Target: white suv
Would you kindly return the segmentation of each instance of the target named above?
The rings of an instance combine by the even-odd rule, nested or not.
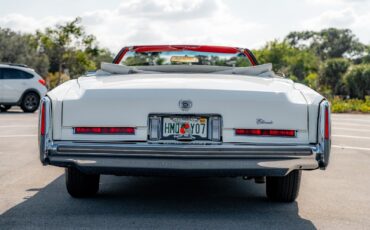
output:
[[[0,111],[6,111],[14,105],[19,105],[24,112],[34,112],[39,107],[40,99],[46,94],[47,90],[45,85],[45,81],[32,69],[28,68],[27,66],[14,64],[0,64]]]

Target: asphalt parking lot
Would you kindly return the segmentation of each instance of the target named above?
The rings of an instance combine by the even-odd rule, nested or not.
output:
[[[265,186],[251,181],[245,181],[240,178],[187,179],[171,178],[144,178],[103,176],[101,180],[101,188],[98,196],[86,199],[73,199],[67,194],[64,184],[63,169],[50,166],[44,168],[38,160],[37,139],[37,114],[25,114],[16,109],[0,114],[0,229],[31,229],[35,228],[66,229],[74,228],[113,229],[256,229],[370,229],[370,115],[333,114],[333,144],[331,164],[326,171],[317,170],[303,173],[301,191],[297,202],[286,204],[271,202],[265,198]]]

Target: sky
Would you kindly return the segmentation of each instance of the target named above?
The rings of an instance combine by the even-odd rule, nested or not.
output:
[[[34,32],[39,29],[72,20],[76,17],[80,16],[87,32],[95,35],[101,46],[108,48],[116,54],[122,46],[150,44],[205,44],[234,46],[250,48],[257,48],[274,39],[283,39],[290,31],[317,30],[329,27],[350,28],[363,43],[370,44],[370,0],[253,0],[114,0],[0,0],[0,27],[22,32]]]

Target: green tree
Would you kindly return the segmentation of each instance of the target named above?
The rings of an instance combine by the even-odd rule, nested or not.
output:
[[[317,57],[311,52],[307,50],[304,50],[300,51],[296,49],[294,49],[294,51],[291,56],[288,57],[289,70],[290,74],[297,77],[300,82],[302,82],[310,73],[317,72],[319,64]]]
[[[58,73],[59,79],[64,72],[65,74],[67,69],[72,78],[74,78],[87,71],[96,69],[99,63],[97,62],[104,60],[112,60],[108,57],[112,54],[109,51],[99,48],[97,44],[96,39],[93,35],[87,35],[81,23],[81,18],[77,18],[72,21],[64,24],[53,27],[46,28],[45,31],[37,31],[36,34],[40,48],[49,58],[50,62],[49,72]]]
[[[40,53],[37,47],[37,41],[35,36],[31,34],[23,34],[14,32],[9,29],[0,29],[0,62],[7,63],[12,63],[23,64],[27,65],[36,70],[40,75],[45,76],[47,75],[49,66],[49,60],[47,55]]]
[[[352,31],[348,29],[344,29],[328,28],[317,32],[313,31],[292,32],[287,35],[285,39],[288,43],[297,48],[302,49],[310,49],[316,53],[321,59],[321,60],[325,60],[329,58],[339,58],[347,56],[353,58],[363,53],[365,47],[352,32]]]
[[[318,88],[318,74],[314,72],[311,73],[305,77],[304,81],[302,82],[311,88],[315,89],[316,91]]]
[[[273,40],[275,41],[268,42],[265,46],[258,50],[254,50],[253,52],[256,57],[256,58],[261,64],[266,63],[273,63],[273,67],[275,72],[287,72],[288,64],[288,59],[287,61],[288,55],[292,53],[292,49],[293,49],[290,45],[286,43],[282,43],[277,40]]]
[[[355,59],[354,60],[355,64],[370,64],[370,45],[369,45],[365,47],[365,50],[363,55]]]
[[[257,59],[260,63],[273,63],[273,67],[275,72],[279,73],[283,73],[288,76],[292,79],[300,81],[303,81],[307,75],[318,70],[318,60],[316,56],[309,50],[301,50],[297,48],[293,47],[285,41],[281,42],[274,40],[274,41],[267,43],[262,49],[253,51]]]
[[[335,58],[333,59],[329,59],[324,62],[320,69],[319,77],[319,81],[318,82],[321,88],[325,87],[331,90],[332,94],[344,94],[346,90],[344,86],[343,77],[350,65],[350,61],[346,59],[342,58]]]
[[[358,65],[351,67],[347,73],[344,78],[349,92],[349,94],[351,97],[363,99],[368,95],[370,95],[370,65],[368,64],[361,64],[363,65]]]
[[[103,48],[100,49],[98,48],[96,53],[90,54],[90,55],[92,59],[95,64],[95,66],[99,68],[102,62],[108,62],[108,63],[113,61],[113,55],[111,51],[109,49]]]

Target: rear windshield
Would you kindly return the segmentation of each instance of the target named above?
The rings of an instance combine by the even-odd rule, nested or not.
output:
[[[121,62],[121,64],[128,66],[137,66],[160,65],[201,65],[218,66],[241,67],[247,67],[252,65],[247,57],[242,53],[229,54],[229,53],[202,52],[195,51],[180,50],[182,51],[174,51],[152,52],[139,52],[131,51],[127,52]]]

